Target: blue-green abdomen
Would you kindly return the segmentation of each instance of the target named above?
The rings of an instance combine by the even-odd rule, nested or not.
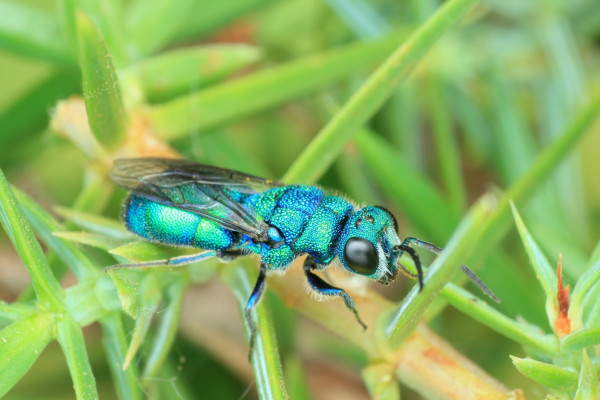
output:
[[[122,217],[128,229],[145,239],[159,242],[165,244],[180,246],[192,246],[204,249],[224,250],[234,245],[238,240],[237,235],[226,229],[218,226],[212,222],[193,213],[160,204],[133,194],[128,197],[124,204]]]

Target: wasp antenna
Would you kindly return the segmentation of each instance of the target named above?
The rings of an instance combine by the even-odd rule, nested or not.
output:
[[[485,283],[471,270],[465,265],[461,265],[461,271],[478,287],[489,297],[497,303],[499,304],[501,301]]]

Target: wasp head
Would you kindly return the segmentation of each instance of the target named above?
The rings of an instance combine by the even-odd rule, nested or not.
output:
[[[338,248],[338,256],[343,266],[351,272],[376,280],[384,284],[388,284],[396,277],[398,270],[396,263],[399,254],[397,247],[401,244],[397,232],[397,223],[391,212],[381,206],[368,206],[353,213],[348,220],[341,235]]]

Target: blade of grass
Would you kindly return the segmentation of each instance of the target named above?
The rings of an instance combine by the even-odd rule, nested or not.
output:
[[[156,0],[150,8],[145,0],[137,0],[130,3],[126,15],[126,25],[127,35],[131,45],[135,58],[139,59],[163,47],[172,40],[178,28],[178,24],[172,21],[180,21],[191,12],[191,8],[194,4],[194,0],[183,0],[175,2],[168,0]]]
[[[474,249],[472,243],[476,243],[482,233],[481,227],[492,211],[495,205],[495,199],[490,195],[485,195],[471,209],[460,224],[442,253],[434,262],[427,272],[422,291],[416,284],[405,298],[399,308],[394,314],[386,329],[386,333],[392,346],[397,348],[402,342],[413,330],[426,309],[427,305],[431,303],[444,286],[459,270],[461,264]]]
[[[438,38],[460,20],[465,13],[475,4],[477,0],[451,0],[443,5],[434,16],[421,26],[405,41],[394,52],[369,78],[365,83],[335,115],[332,119],[320,132],[294,162],[284,177],[284,181],[293,182],[315,182],[324,172],[338,155],[343,147],[380,107],[391,94],[400,81],[404,80],[427,51],[435,42]]]
[[[25,374],[31,367],[53,337],[55,319],[53,315],[46,313],[37,313],[13,323],[0,331],[0,377],[0,397],[3,397]]]
[[[61,34],[55,19],[49,14],[20,2],[8,1],[0,1],[0,48],[24,56],[52,63],[62,67],[75,68],[74,58],[69,53],[68,46]]]
[[[190,131],[201,131],[271,108],[282,103],[314,92],[376,63],[387,55],[406,36],[404,32],[399,32],[376,42],[365,44],[361,43],[350,45],[286,63],[282,65],[260,71],[248,76],[223,83],[194,94],[176,99],[162,105],[151,107],[147,110],[147,116],[157,135],[166,140],[173,140],[183,137]]]
[[[60,257],[74,273],[80,281],[89,278],[97,277],[99,272],[97,267],[74,243],[64,240],[59,237],[54,235],[54,232],[58,232],[64,229],[54,218],[25,194],[15,189],[15,193],[25,212],[30,222],[44,243]]]
[[[345,24],[350,29],[359,37],[363,39],[375,38],[381,36],[382,33],[390,30],[390,26],[387,22],[369,3],[362,0],[325,0],[325,2]]]
[[[136,365],[132,365],[124,371],[122,368],[124,361],[127,348],[125,330],[119,313],[112,313],[99,321],[102,324],[103,336],[102,340],[108,362],[115,385],[116,390],[121,400],[140,400],[144,398],[139,384],[140,380],[138,370]]]
[[[56,207],[56,212],[61,216],[70,222],[92,232],[101,234],[115,239],[121,241],[134,239],[135,237],[124,228],[121,222],[108,218],[84,212],[79,211],[64,207]]]
[[[48,125],[49,118],[48,111],[59,100],[79,91],[79,78],[74,73],[56,72],[50,76],[5,109],[0,115],[0,125],[2,129],[0,133],[0,147],[4,153],[13,151],[12,147],[20,144],[27,138],[35,136]]]
[[[449,106],[446,95],[446,89],[442,78],[436,74],[433,74],[428,83],[430,104],[429,111],[432,118],[432,128],[438,162],[438,169],[439,173],[442,178],[450,207],[457,213],[461,213],[465,209],[467,204],[465,184],[462,177],[461,162],[460,152],[458,146],[457,139],[453,131],[451,115],[449,111]]]
[[[143,379],[150,379],[156,376],[161,366],[169,354],[176,336],[179,321],[181,314],[186,287],[188,283],[187,277],[183,274],[179,274],[175,280],[166,289],[164,309],[160,312],[160,320],[154,341],[147,359],[143,374]]]
[[[79,61],[82,73],[83,82],[82,83],[87,114],[91,130],[101,144],[108,148],[112,148],[124,138],[126,131],[126,118],[117,77],[111,57],[103,38],[92,20],[79,10],[76,14],[76,21],[79,44]]]
[[[232,74],[257,62],[261,56],[261,52],[258,48],[241,44],[229,44],[227,45],[206,45],[169,51],[141,61],[120,72],[121,77],[125,80],[130,79],[134,76],[140,82],[148,100],[152,102],[161,102],[194,90],[198,90],[213,83],[221,80]]]
[[[584,303],[589,299],[597,300],[589,295],[593,293],[592,288],[597,284],[600,279],[600,258],[598,258],[585,272],[576,283],[570,299],[569,317],[571,318],[573,332],[579,329],[583,326],[583,317]]]
[[[177,31],[172,39],[176,40],[189,39],[199,37],[226,25],[238,17],[248,14],[274,1],[272,0],[230,0],[221,2],[216,1],[206,2],[196,2],[190,12],[186,14],[183,23],[177,25]]]
[[[73,385],[77,399],[86,400],[99,399],[96,386],[95,378],[91,368],[81,328],[75,321],[68,317],[64,317],[58,323],[58,333],[57,338],[65,356],[73,382]]]
[[[35,291],[39,301],[46,307],[53,310],[61,310],[63,305],[64,292],[54,276],[42,249],[33,232],[11,188],[1,169],[0,172],[0,222],[28,271]]]
[[[261,399],[288,399],[287,395],[281,362],[274,332],[268,311],[266,309],[264,302],[260,302],[252,316],[256,323],[256,334],[254,348],[251,360],[255,376],[257,389]],[[222,270],[222,278],[234,292],[243,316],[245,304],[249,298],[257,276],[256,267],[237,263],[231,263]],[[250,333],[249,328],[245,326],[247,338]]]
[[[138,292],[140,309],[137,311],[137,315],[135,319],[135,325],[132,334],[131,341],[126,354],[123,366],[124,369],[128,368],[142,343],[147,335],[151,322],[163,297],[161,290],[161,285],[158,280],[156,273],[147,273],[143,278]]]

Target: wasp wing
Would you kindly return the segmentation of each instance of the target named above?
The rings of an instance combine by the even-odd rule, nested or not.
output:
[[[241,196],[284,185],[277,181],[265,179],[237,171],[176,159],[148,158],[116,159],[110,173],[111,178],[117,185],[138,195],[164,205],[191,212],[208,219],[229,230],[245,234],[260,241],[266,240],[268,227],[264,222],[258,220],[252,211],[245,208],[239,202]]]

